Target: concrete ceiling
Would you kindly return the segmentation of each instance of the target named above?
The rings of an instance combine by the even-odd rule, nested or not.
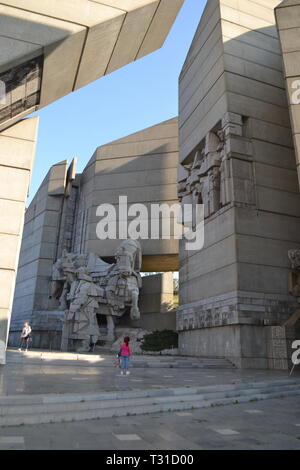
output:
[[[11,113],[4,109],[5,105],[0,104],[0,112],[4,113],[0,119],[0,130],[4,129],[24,116],[101,77],[161,47],[184,1],[183,0],[13,0],[0,1],[0,81],[10,80],[6,101],[12,108]],[[31,80],[18,83],[20,73],[15,68],[37,57],[43,57],[42,71],[30,71]],[[30,101],[27,96],[34,88],[39,97]],[[15,99],[19,107],[16,112]],[[15,97],[10,93],[13,88]],[[9,78],[6,71],[10,72]],[[29,63],[29,69],[33,63]],[[22,106],[27,101],[27,105]]]

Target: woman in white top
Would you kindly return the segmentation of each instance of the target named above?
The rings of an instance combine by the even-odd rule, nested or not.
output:
[[[20,344],[19,351],[21,351],[23,346],[23,343],[25,343],[25,350],[28,351],[28,348],[30,340],[30,334],[32,330],[27,320],[26,322],[25,320],[21,335],[21,340]]]

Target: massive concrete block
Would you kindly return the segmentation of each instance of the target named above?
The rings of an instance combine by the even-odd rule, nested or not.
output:
[[[296,307],[295,300],[289,295],[288,286],[289,263],[287,253],[289,247],[299,247],[300,200],[288,104],[285,91],[280,44],[275,24],[274,9],[280,1],[248,0],[240,2],[233,0],[212,0],[207,4],[181,73],[179,83],[179,148],[181,167],[187,170],[188,178],[179,174],[179,196],[184,198],[193,195],[194,200],[205,205],[205,242],[202,250],[189,252],[185,250],[184,241],[180,242],[180,304],[177,315],[181,351],[187,354],[226,355],[240,367],[269,367],[268,352],[266,346],[266,326],[283,324]]]
[[[67,179],[67,161],[63,161],[51,167],[25,214],[24,231],[22,241],[14,299],[11,329],[15,337],[26,319],[32,323],[34,308],[46,309],[51,301],[49,297],[49,278],[52,269],[53,261],[61,251],[59,236],[61,225],[61,216],[63,209],[63,199],[65,194]]]
[[[16,275],[23,227],[25,204],[27,196],[30,176],[34,158],[38,123],[38,118],[32,118],[21,121],[0,134],[0,173],[2,180],[0,195],[0,273],[1,282],[0,317],[0,364],[5,364],[5,352],[10,321]]]
[[[149,226],[149,237],[151,225],[151,203],[172,205],[178,202],[177,193],[176,175],[178,160],[178,119],[174,118],[98,148],[81,176],[81,185],[80,194],[77,205],[77,218],[74,247],[75,251],[82,250],[88,252],[94,252],[104,257],[112,257],[119,242],[118,240],[102,240],[98,238],[96,231],[100,218],[97,214],[97,209],[100,204],[106,203],[113,204],[116,211],[117,227],[120,221],[119,208],[119,196],[126,196],[128,204],[143,203],[148,213],[144,222]],[[155,239],[141,240],[143,256],[143,270],[156,272],[161,271],[178,270],[177,256],[178,252],[178,241],[173,238],[169,240]],[[164,265],[164,269],[159,269],[158,265]]]
[[[276,19],[279,37],[281,45],[284,69],[284,76],[287,94],[293,134],[297,163],[299,186],[300,184],[300,101],[299,97],[300,79],[300,38],[299,34],[300,28],[300,1],[292,0],[285,0],[279,4],[275,11],[276,13]]]

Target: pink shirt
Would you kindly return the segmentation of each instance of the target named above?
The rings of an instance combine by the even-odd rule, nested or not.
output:
[[[122,343],[121,346],[121,355],[124,356],[129,356],[130,354],[130,349],[129,345],[126,345],[126,343]]]

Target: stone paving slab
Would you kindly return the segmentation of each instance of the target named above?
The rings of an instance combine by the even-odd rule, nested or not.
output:
[[[223,406],[190,411],[186,415],[173,412],[148,415],[118,417],[67,423],[38,424],[33,426],[27,425],[0,429],[0,450],[10,449],[43,450],[120,450],[237,450],[300,450],[300,399],[291,397],[258,402]],[[249,410],[257,410],[261,413],[249,413]],[[117,438],[121,435],[122,439]]]
[[[224,369],[220,368],[212,370],[192,368],[147,368],[143,367],[131,369],[131,376],[121,376],[119,369],[113,366],[114,362],[113,356],[104,358],[110,361],[110,365],[105,367],[99,367],[88,361],[78,367],[78,360],[69,360],[67,365],[57,364],[56,354],[52,354],[52,360],[36,363],[31,362],[32,358],[36,352],[32,352],[30,357],[17,351],[7,351],[8,363],[4,366],[0,366],[0,396],[15,395],[27,395],[73,393],[78,393],[146,390],[150,388],[157,389],[202,386],[207,386],[282,379],[289,379],[289,373],[285,371]],[[295,371],[292,378],[300,377],[299,371]],[[132,362],[138,359],[133,358]]]

